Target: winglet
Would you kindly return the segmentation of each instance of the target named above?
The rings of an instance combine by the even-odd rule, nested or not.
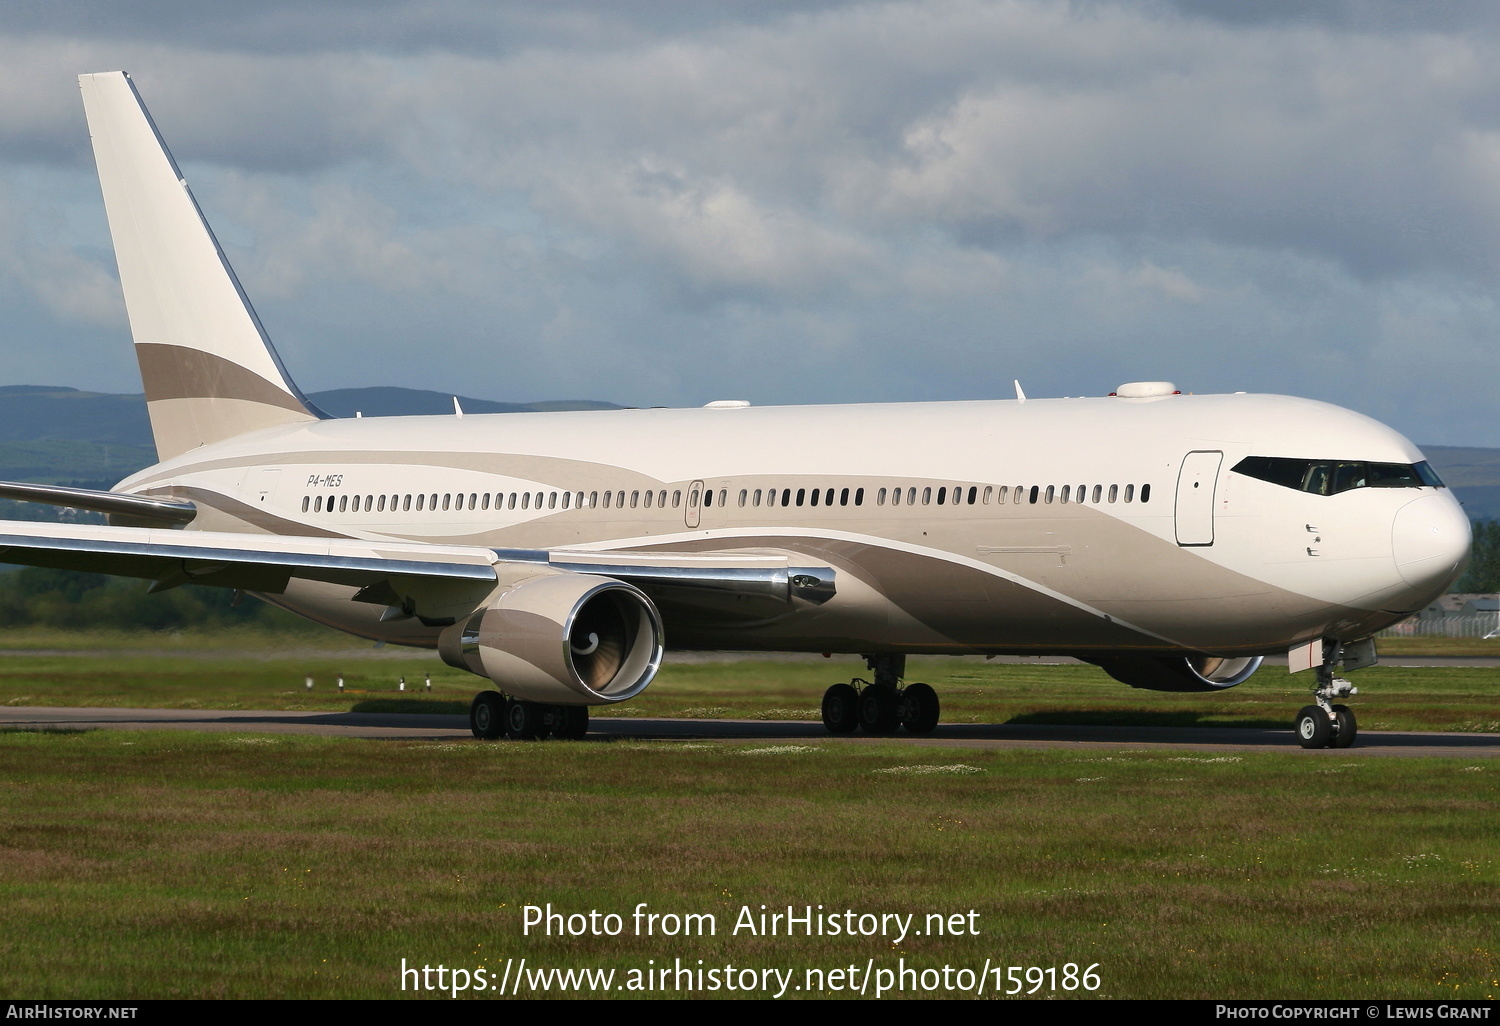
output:
[[[1017,401],[1022,402],[1026,401],[1026,396],[1018,379],[1013,380]]]
[[[195,448],[271,426],[311,421],[322,417],[291,381],[130,78],[123,71],[81,75],[79,79],[126,304],[159,457],[163,460]]]

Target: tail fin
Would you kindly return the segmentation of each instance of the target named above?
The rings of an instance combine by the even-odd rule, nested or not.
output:
[[[267,427],[312,421],[323,416],[292,383],[130,78],[122,72],[80,75],[80,82],[111,234],[159,458],[164,460],[196,448]]]

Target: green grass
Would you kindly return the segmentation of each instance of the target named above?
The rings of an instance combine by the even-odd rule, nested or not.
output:
[[[176,636],[104,635],[89,638],[93,647],[71,652],[44,635],[0,650],[0,705],[466,713],[473,694],[487,686],[481,679],[443,665],[433,653],[369,646],[336,648],[319,635],[280,637],[249,630]],[[1134,691],[1088,665],[998,664],[975,657],[910,659],[908,679],[931,682],[941,697],[944,723],[1021,723],[1283,727],[1309,698],[1311,674],[1290,675],[1281,667],[1266,667],[1240,687],[1214,694],[1174,694]],[[740,661],[669,660],[653,685],[635,701],[593,710],[595,716],[818,720],[822,690],[860,670],[858,659],[747,659]],[[1363,729],[1500,732],[1500,669],[1455,667],[1416,669],[1384,665],[1350,674],[1362,693],[1354,702]],[[342,695],[334,684],[339,675],[346,680]],[[403,676],[408,690],[397,690]]]
[[[1492,999],[1500,993],[1498,768],[1461,761],[1258,753],[1228,756],[1153,752],[941,751],[891,744],[435,743],[101,731],[0,734],[0,909],[0,990],[6,997],[400,997],[399,962],[501,971],[507,958],[527,957],[530,966],[644,968],[648,959],[749,967],[917,966],[1097,964],[1105,998],[1387,997]],[[974,937],[770,938],[729,934],[740,907],[822,904],[830,911],[979,914]],[[521,906],[550,903],[563,912],[616,912],[628,917],[622,937],[523,937]],[[657,912],[717,914],[716,937],[630,937],[628,913],[641,901]]]

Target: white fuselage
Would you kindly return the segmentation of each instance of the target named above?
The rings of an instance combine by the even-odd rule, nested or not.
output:
[[[1271,652],[1320,636],[1361,638],[1425,605],[1451,582],[1467,553],[1467,521],[1446,488],[1360,488],[1332,495],[1311,494],[1232,472],[1246,456],[1417,464],[1423,456],[1407,439],[1369,418],[1318,402],[1263,394],[764,408],[665,409],[334,420],[267,429],[189,452],[122,482],[119,490],[190,498],[200,509],[193,529],[409,540],[515,549],[775,554],[836,567],[839,593],[826,605],[762,619],[665,610],[669,645],[824,650],[1095,652],[1105,650]],[[432,645],[436,633],[411,623],[382,624],[338,588],[290,589],[282,603],[357,634]]]

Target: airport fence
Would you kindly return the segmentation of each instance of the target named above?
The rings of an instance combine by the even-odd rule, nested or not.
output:
[[[1395,625],[1379,633],[1376,637],[1418,637],[1483,638],[1500,635],[1500,615],[1493,613],[1483,613],[1437,617],[1416,617]]]

